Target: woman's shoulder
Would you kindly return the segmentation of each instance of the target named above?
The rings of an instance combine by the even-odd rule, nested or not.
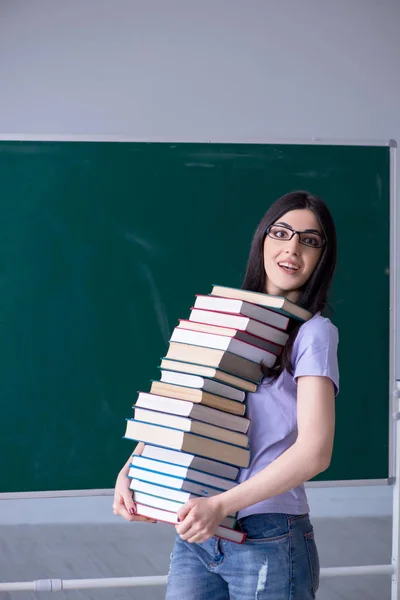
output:
[[[324,317],[320,314],[316,314],[308,321],[300,327],[294,343],[292,356],[293,378],[296,381],[299,376],[327,376],[332,380],[335,386],[335,393],[338,394],[339,384],[338,357],[338,331],[336,326],[331,322],[329,318]]]
[[[320,347],[333,343],[338,343],[338,329],[329,318],[322,316],[321,313],[316,313],[313,317],[301,325],[296,340],[300,346],[301,345],[314,346],[315,348]]]

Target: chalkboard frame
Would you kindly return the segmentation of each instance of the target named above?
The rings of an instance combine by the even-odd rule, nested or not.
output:
[[[1,141],[11,140],[20,141],[81,141],[96,142],[100,141],[119,142],[153,142],[178,143],[182,142],[205,143],[259,144],[331,145],[368,146],[385,146],[390,148],[390,295],[390,306],[389,355],[390,359],[389,388],[390,393],[389,402],[389,475],[388,479],[346,480],[308,482],[307,487],[322,487],[336,485],[371,485],[385,483],[393,484],[395,450],[399,451],[400,440],[395,440],[395,432],[397,400],[395,396],[396,380],[400,379],[400,358],[397,352],[397,340],[400,336],[396,315],[399,309],[399,282],[396,276],[399,219],[396,208],[396,152],[397,144],[394,140],[382,141],[358,140],[332,140],[319,138],[305,139],[286,139],[266,140],[262,139],[206,140],[147,139],[143,140],[129,137],[113,136],[76,136],[34,135],[30,136],[17,134],[9,135],[5,134],[0,136]],[[113,490],[106,489],[90,490],[69,490],[34,492],[26,492],[4,493],[0,494],[0,498],[17,497],[45,497],[111,495]]]

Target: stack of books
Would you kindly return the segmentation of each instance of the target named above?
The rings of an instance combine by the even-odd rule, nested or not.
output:
[[[284,298],[215,285],[210,295],[197,295],[188,319],[180,320],[170,339],[168,352],[161,362],[161,380],[152,382],[149,393],[140,392],[134,407],[134,417],[127,420],[125,438],[145,442],[143,454],[132,456],[129,474],[138,514],[171,523],[177,523],[177,512],[188,499],[204,496],[212,496],[235,487],[240,468],[249,466],[250,453],[247,434],[250,422],[245,415],[245,392],[254,392],[262,378],[261,362],[272,368],[288,338],[288,331],[293,319],[307,320],[311,314]],[[244,540],[244,534],[234,529],[236,522],[236,514],[227,516],[216,531],[217,536],[240,543]]]

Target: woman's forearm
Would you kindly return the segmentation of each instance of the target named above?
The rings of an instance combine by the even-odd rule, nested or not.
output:
[[[288,491],[307,481],[326,469],[328,465],[316,455],[311,453],[309,448],[296,443],[273,462],[251,478],[229,490],[213,498],[221,503],[221,509],[225,516],[236,512],[244,508]]]
[[[130,465],[132,457],[131,453],[127,461],[122,468],[120,472],[122,475],[126,476],[129,470]],[[140,455],[143,451],[145,445],[143,442],[139,442],[136,446],[134,452],[132,453],[136,455]]]

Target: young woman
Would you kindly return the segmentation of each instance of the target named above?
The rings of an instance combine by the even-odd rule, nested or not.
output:
[[[303,483],[327,468],[330,463],[334,436],[334,401],[338,391],[337,330],[330,320],[322,316],[336,261],[336,236],[333,220],[323,201],[307,192],[300,191],[287,194],[276,201],[265,214],[256,230],[252,243],[243,288],[249,290],[287,297],[310,311],[313,316],[310,320],[294,328],[276,366],[269,370],[255,393],[247,394],[247,415],[251,420],[249,431],[251,458],[249,468],[240,470],[239,485],[214,497],[191,500],[182,507],[172,557],[166,596],[166,600],[308,600],[314,598],[319,584],[319,562]],[[118,476],[115,495],[114,512],[130,520],[143,519],[134,515],[134,506],[126,480],[128,462]],[[247,534],[245,543],[240,545],[213,537],[217,526],[225,516],[238,512],[238,527]],[[139,454],[142,448],[139,444],[136,450]]]

